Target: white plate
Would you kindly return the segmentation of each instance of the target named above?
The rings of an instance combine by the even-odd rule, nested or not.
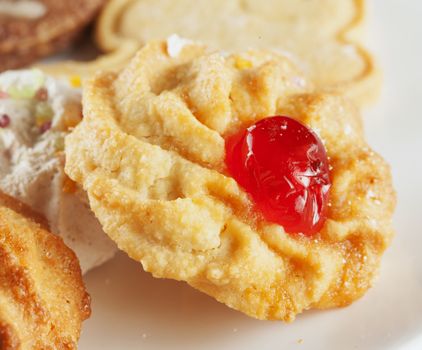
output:
[[[156,280],[142,270],[139,264],[132,261],[122,254],[104,266],[88,274],[85,281],[92,296],[93,316],[85,323],[79,350],[156,349],[217,349],[221,350],[250,349],[347,349],[422,349],[422,156],[422,69],[422,0],[374,0],[371,4],[368,30],[369,44],[381,62],[385,76],[383,95],[377,105],[365,113],[367,134],[371,144],[388,159],[393,169],[395,185],[400,198],[395,218],[397,235],[392,247],[387,253],[383,262],[381,274],[374,287],[363,299],[344,309],[320,312],[308,312],[302,315],[292,324],[256,321],[228,308],[182,283],[166,280]]]

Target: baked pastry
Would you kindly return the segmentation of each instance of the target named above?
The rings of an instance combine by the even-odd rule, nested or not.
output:
[[[106,0],[65,1],[61,0],[2,0],[0,4],[0,72],[9,69],[21,67],[29,64],[40,58],[63,49],[68,46],[72,41],[91,20],[97,13]]]
[[[90,300],[84,286],[78,261],[74,253],[66,247],[61,238],[47,231],[45,220],[33,212],[26,206],[11,197],[0,193],[0,345],[0,350],[61,349],[76,349],[82,322],[90,316]]]
[[[121,56],[133,57],[133,42],[143,45],[149,40],[155,40],[165,38],[175,33],[183,37],[201,41],[214,48],[230,52],[252,48],[279,50],[286,52],[298,63],[320,90],[342,92],[352,98],[360,105],[372,101],[378,94],[380,83],[380,75],[372,57],[361,44],[362,26],[365,14],[365,0],[277,0],[254,0],[236,1],[216,0],[212,1],[204,0],[195,1],[194,7],[190,0],[111,0],[105,7],[99,18],[96,30],[97,43],[101,49],[107,52],[120,51]]]
[[[156,277],[182,280],[233,308],[260,319],[293,320],[298,313],[311,308],[325,308],[348,305],[366,292],[377,272],[382,254],[390,243],[392,235],[391,218],[395,203],[389,167],[365,142],[359,115],[353,105],[339,96],[318,92],[285,56],[265,51],[249,51],[230,55],[207,51],[206,47],[172,38],[166,42],[153,42],[146,45],[120,74],[100,73],[85,85],[83,96],[84,119],[65,140],[66,161],[65,172],[87,191],[90,205],[108,235],[126,252]]]
[[[113,257],[116,250],[115,244],[104,234],[98,221],[90,210],[85,193],[64,174],[64,136],[82,119],[81,93],[79,77],[73,77],[70,81],[52,78],[37,70],[24,70],[20,71],[10,71],[0,74],[0,190],[22,201],[47,218],[51,231],[61,236],[67,245],[73,249],[79,257],[83,273]]]

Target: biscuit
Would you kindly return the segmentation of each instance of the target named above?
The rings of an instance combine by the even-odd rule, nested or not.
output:
[[[11,197],[0,193],[0,346],[1,350],[23,349],[76,349],[80,333],[82,321],[90,316],[90,300],[84,286],[79,265],[75,254],[68,248],[59,237],[48,232],[45,219],[34,213],[26,206]]]
[[[105,1],[101,0],[78,1],[36,0],[25,0],[19,1],[7,0],[0,3],[0,71],[25,66],[43,57],[67,47],[86,25],[91,21]]]
[[[96,30],[97,44],[106,52],[120,51],[122,56],[132,57],[133,53],[130,49],[134,42],[142,45],[149,40],[163,39],[174,33],[184,37],[204,42],[210,46],[230,52],[252,48],[289,51],[305,72],[317,85],[319,89],[344,93],[361,105],[373,101],[378,93],[380,85],[380,75],[372,57],[361,44],[361,29],[365,14],[365,0],[301,0],[295,1],[285,0],[279,1],[263,0],[227,1],[223,0],[213,1],[201,0],[194,3],[188,0],[112,0],[105,7],[99,18]]]
[[[260,319],[278,319],[291,322],[299,312],[312,308],[325,308],[348,305],[366,292],[377,272],[382,254],[390,243],[393,234],[391,220],[395,199],[389,167],[365,142],[359,115],[351,103],[336,95],[316,92],[290,61],[280,54],[261,51],[251,51],[229,55],[207,51],[203,46],[187,43],[172,48],[164,42],[154,42],[146,45],[120,74],[100,73],[86,85],[83,93],[84,119],[66,139],[65,150],[67,158],[65,172],[87,191],[91,208],[99,219],[105,232],[130,256],[156,277],[182,280],[233,308]],[[332,184],[328,218],[322,230],[312,237],[287,234],[282,226],[255,218],[250,197],[227,172],[225,164],[225,137],[268,116],[287,115],[312,128],[320,137],[330,158]]]

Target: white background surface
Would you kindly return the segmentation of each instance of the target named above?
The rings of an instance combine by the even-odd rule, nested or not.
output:
[[[205,349],[233,350],[242,349],[293,349],[304,350],[357,349],[364,350],[388,349],[422,350],[422,115],[422,0],[368,0],[370,7],[368,31],[368,44],[379,60],[385,75],[383,93],[377,104],[365,113],[367,135],[371,145],[391,163],[399,200],[395,218],[397,236],[384,259],[380,277],[365,297],[348,308],[323,312],[311,311],[302,315],[292,324],[256,321],[226,307],[181,283],[167,280],[156,280],[142,270],[139,264],[129,260],[122,252],[117,258],[86,276],[87,287],[92,296],[93,316],[85,323],[79,350],[156,349]]]

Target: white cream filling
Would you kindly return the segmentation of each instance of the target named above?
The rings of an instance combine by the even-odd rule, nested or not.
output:
[[[0,0],[0,14],[6,15],[14,17],[18,17],[31,19],[35,19],[43,17],[47,13],[47,9],[45,5],[39,1],[33,0],[22,0],[16,1]]]
[[[23,89],[24,92],[34,87],[43,86],[47,91],[49,100],[45,101],[53,110],[52,128],[45,133],[41,133],[39,128],[35,124],[36,100],[28,98],[0,98],[0,115],[7,114],[10,119],[10,124],[4,128],[0,128],[0,190],[21,200],[46,217],[49,222],[52,232],[60,235],[68,246],[74,250],[80,261],[81,267],[84,272],[110,259],[116,251],[116,246],[104,233],[98,221],[90,209],[85,197],[85,193],[78,189],[74,194],[63,191],[66,179],[63,169],[64,161],[64,155],[61,149],[66,134],[62,118],[66,109],[70,105],[80,105],[81,94],[79,90],[73,88],[66,82],[47,77],[38,71],[10,71],[0,75],[0,91],[7,91],[11,89]]]

